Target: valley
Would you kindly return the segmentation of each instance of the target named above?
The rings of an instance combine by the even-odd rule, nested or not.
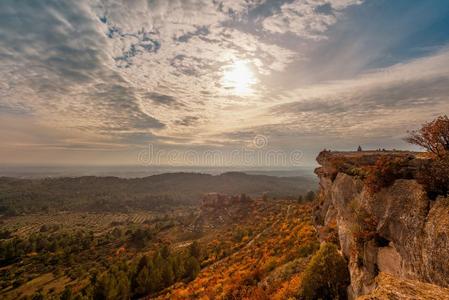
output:
[[[262,294],[280,298],[296,291],[299,277],[311,256],[319,247],[316,233],[311,221],[311,204],[294,198],[290,190],[282,196],[280,188],[270,191],[270,186],[286,184],[298,179],[261,176],[270,180],[272,185],[266,183],[263,188],[249,183],[260,178],[255,175],[228,174],[226,183],[217,183],[217,190],[234,183],[231,176],[238,176],[240,189],[249,193],[234,194],[208,193],[206,188],[194,188],[195,184],[191,182],[191,190],[175,200],[171,198],[182,186],[176,182],[178,176],[184,179],[195,175],[168,175],[161,187],[168,192],[162,196],[153,191],[157,188],[154,177],[148,187],[112,178],[79,178],[32,180],[5,179],[0,180],[4,196],[0,200],[5,214],[1,217],[0,256],[0,294],[3,299],[119,299],[147,297],[161,299],[224,298],[235,297],[239,299]],[[127,191],[126,205],[115,205]],[[103,203],[91,210],[91,203]],[[53,198],[43,198],[48,193],[52,193]],[[172,183],[177,189],[166,189]]]

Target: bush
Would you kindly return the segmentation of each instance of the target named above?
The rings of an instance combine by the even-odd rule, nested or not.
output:
[[[330,243],[324,243],[313,257],[305,270],[299,295],[299,299],[309,300],[318,299],[347,299],[346,289],[349,284],[349,272],[347,266],[346,260],[339,254],[335,245]]]
[[[356,207],[353,212],[356,222],[354,226],[351,230],[357,247],[361,248],[364,244],[373,239],[377,237],[377,230],[378,220],[370,213],[365,209],[361,207]]]
[[[445,156],[441,157],[437,157],[424,167],[418,172],[418,182],[422,184],[426,190],[429,198],[434,199],[439,195],[443,196],[447,196],[449,193],[449,153]]]
[[[307,257],[310,255],[315,253],[319,248],[319,243],[315,242],[310,242],[302,244],[298,249],[297,252],[298,257]]]
[[[407,169],[409,157],[381,156],[376,162],[374,166],[369,170],[368,175],[365,182],[370,192],[373,193],[380,191],[382,188],[387,187],[393,184],[396,179],[405,178],[413,178],[412,174],[408,174],[409,171]]]

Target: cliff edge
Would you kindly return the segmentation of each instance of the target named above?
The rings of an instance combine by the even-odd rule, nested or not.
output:
[[[440,197],[433,200],[428,197],[424,188],[416,179],[416,171],[429,160],[421,153],[396,151],[338,152],[322,151],[317,159],[321,166],[315,171],[320,180],[320,190],[314,212],[314,218],[320,232],[336,231],[342,254],[347,258],[351,280],[348,293],[352,299],[365,295],[363,299],[389,299],[386,293],[383,298],[378,294],[389,289],[393,292],[394,286],[410,285],[425,286],[427,292],[435,288],[434,293],[449,299],[449,252],[449,199]],[[381,164],[383,168],[374,180],[370,176],[375,168],[379,168],[379,161],[388,161],[388,164]],[[429,292],[428,297],[422,296],[415,299],[437,299]],[[388,281],[397,283],[387,288],[384,283]],[[390,176],[388,169],[394,167],[394,176]],[[406,299],[399,296],[394,299]]]

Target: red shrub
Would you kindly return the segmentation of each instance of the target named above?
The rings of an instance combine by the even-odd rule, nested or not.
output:
[[[426,190],[428,194],[431,199],[435,199],[438,195],[444,196],[448,196],[449,192],[449,153],[445,157],[437,157],[424,167],[418,172],[418,182],[422,184]]]
[[[369,169],[368,175],[365,182],[370,192],[373,193],[377,192],[383,188],[392,185],[396,179],[405,178],[412,178],[410,172],[407,168],[409,158],[407,157],[381,156],[376,162],[374,166]]]

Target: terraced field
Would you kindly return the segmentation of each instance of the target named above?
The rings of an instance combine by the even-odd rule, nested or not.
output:
[[[157,212],[147,211],[139,211],[141,212],[119,213],[89,213],[63,212],[52,214],[32,214],[7,218],[2,221],[2,228],[8,230],[13,231],[13,234],[19,236],[26,236],[34,232],[39,232],[44,225],[49,226],[58,225],[65,229],[70,229],[74,230],[87,228],[95,233],[102,233],[114,224],[141,224],[151,222],[166,215]],[[170,214],[175,214],[180,217],[184,216],[188,213],[183,209],[178,209],[170,211]]]

